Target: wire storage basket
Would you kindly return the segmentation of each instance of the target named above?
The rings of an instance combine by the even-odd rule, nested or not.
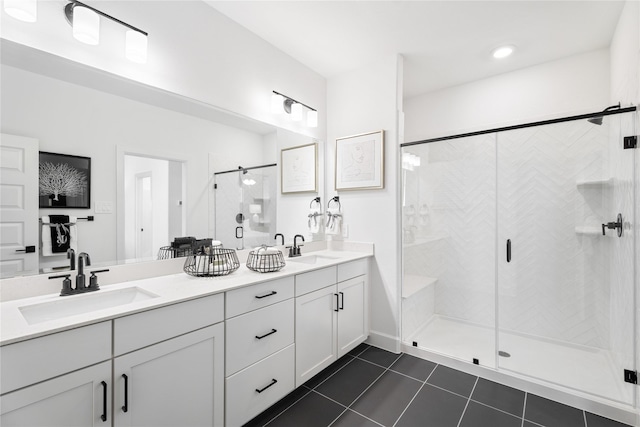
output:
[[[178,238],[175,238],[171,245],[160,247],[158,254],[158,260],[170,259],[188,256],[192,255],[198,252],[201,248],[209,246],[215,246],[221,243],[217,241],[214,242],[211,238],[201,239],[197,239],[194,237],[182,237]]]
[[[264,245],[249,252],[246,265],[250,270],[262,273],[274,272],[282,269],[285,265],[284,257],[281,251],[274,248],[270,248]]]
[[[192,276],[201,277],[207,277],[227,275],[235,271],[239,268],[240,264],[235,250],[216,246],[204,248],[197,253],[187,257],[184,266],[184,272]]]

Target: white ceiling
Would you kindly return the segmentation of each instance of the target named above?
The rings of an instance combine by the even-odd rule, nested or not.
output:
[[[226,1],[204,0],[213,7],[326,78],[363,67],[388,55],[399,54],[404,55],[404,96],[408,97],[534,65],[556,59],[609,46],[624,2],[612,0],[600,1],[396,1]],[[515,55],[500,61],[493,59],[489,53],[503,43],[517,46]]]

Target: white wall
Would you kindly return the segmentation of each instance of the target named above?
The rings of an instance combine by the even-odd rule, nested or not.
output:
[[[348,240],[373,242],[375,246],[375,256],[371,271],[371,329],[370,342],[393,351],[399,351],[399,253],[397,201],[398,189],[398,169],[397,165],[398,147],[401,134],[398,122],[402,107],[402,72],[403,58],[399,56],[389,56],[360,69],[329,79],[327,89],[328,96],[327,159],[335,159],[335,139],[342,137],[381,130],[385,130],[384,170],[385,187],[381,190],[344,191],[339,193],[344,216],[344,223],[348,228]],[[335,191],[333,161],[328,161],[326,170],[327,198],[334,197]]]
[[[133,154],[142,154],[186,161],[186,233],[200,238],[209,237],[208,192],[209,170],[208,154],[215,160],[212,166],[219,170],[234,168],[239,164],[263,164],[262,135],[226,126],[75,85],[3,65],[0,84],[2,88],[0,130],[4,133],[33,137],[40,141],[40,150],[91,157],[92,161],[91,199],[92,207],[77,216],[94,215],[93,206],[96,201],[110,201],[114,207],[114,214],[95,214],[96,221],[78,223],[79,251],[89,252],[94,263],[117,260],[116,245],[116,159],[118,147]]]
[[[584,112],[600,111],[609,105],[609,52],[605,49],[570,57],[551,62],[414,97],[405,100],[405,141],[413,141],[528,122]]]
[[[106,20],[102,20],[99,46],[90,46],[76,41],[63,14],[64,1],[38,1],[38,22],[26,23],[13,19],[5,13],[0,14],[0,37],[29,46],[156,87],[180,94],[245,116],[300,132],[324,140],[326,119],[326,83],[324,78],[201,1],[93,1],[92,6],[149,33],[148,62],[144,65],[133,63],[124,58],[124,40],[125,28]],[[314,129],[286,120],[285,115],[275,116],[270,113],[270,97],[274,89],[317,109],[319,113],[319,126]]]

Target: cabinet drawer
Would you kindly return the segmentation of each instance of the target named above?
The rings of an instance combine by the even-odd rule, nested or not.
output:
[[[295,296],[299,296],[334,284],[336,283],[337,275],[337,268],[335,266],[300,274],[295,276]]]
[[[224,298],[223,293],[211,296],[192,300],[120,318],[114,320],[114,355],[117,356],[158,342],[220,322],[224,320]]]
[[[226,375],[228,376],[280,350],[294,342],[294,300],[290,299],[231,319],[226,321]]]
[[[368,273],[368,259],[362,259],[338,265],[337,277],[337,281],[340,282],[359,276],[364,275]]]
[[[293,297],[294,293],[294,277],[283,278],[230,291],[226,293],[226,318],[232,317],[264,307]]]
[[[108,360],[111,356],[111,322],[109,321],[70,330],[0,347],[0,390],[2,394],[38,382],[103,361]]]
[[[286,348],[226,379],[226,426],[241,426],[279,400],[294,389],[294,352],[295,347],[293,344]]]

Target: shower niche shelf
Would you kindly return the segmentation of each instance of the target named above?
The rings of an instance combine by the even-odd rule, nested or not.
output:
[[[416,294],[420,291],[436,283],[439,279],[424,276],[412,275],[405,275],[403,284],[402,289],[402,298],[406,299]]]
[[[603,178],[599,179],[595,179],[579,180],[575,183],[578,188],[599,188],[611,186],[613,183],[613,178]]]

